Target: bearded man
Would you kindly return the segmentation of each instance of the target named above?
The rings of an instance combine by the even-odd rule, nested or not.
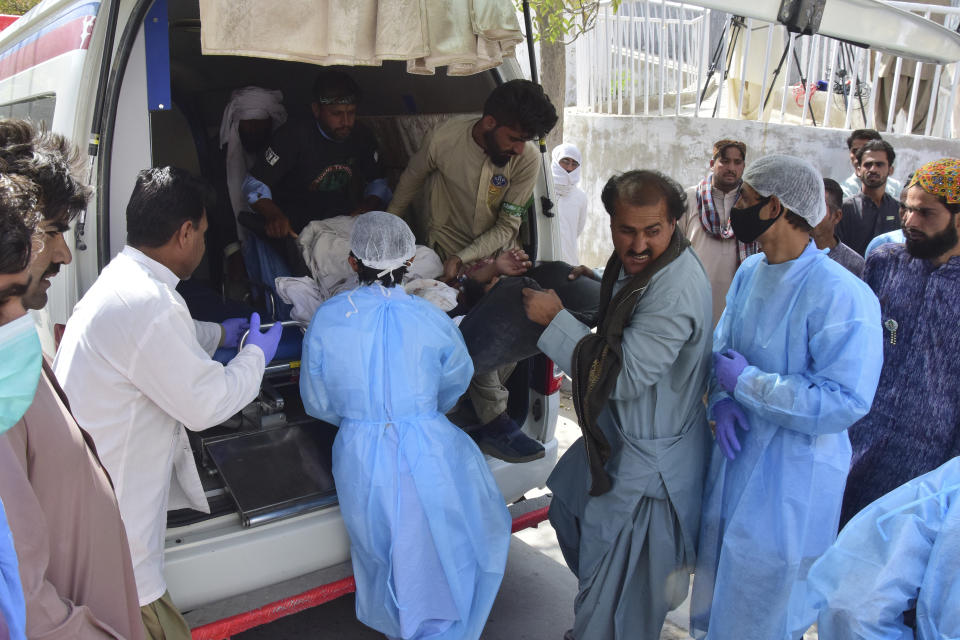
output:
[[[880,300],[883,330],[883,368],[871,411],[849,429],[853,453],[843,504],[841,526],[869,503],[908,481],[934,469],[960,453],[960,398],[955,389],[960,376],[960,305],[956,302],[960,293],[960,214],[960,159],[946,158],[925,164],[910,180],[901,210],[904,223],[905,244],[885,244],[874,250],[866,262],[864,279]]]

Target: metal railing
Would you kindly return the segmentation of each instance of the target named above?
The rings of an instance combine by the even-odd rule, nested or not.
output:
[[[707,54],[705,43],[709,37],[708,10],[666,0],[651,0],[640,2],[624,2],[615,15],[607,5],[601,8],[595,27],[576,43],[576,64],[578,71],[577,98],[578,106],[609,113],[655,115],[666,115],[672,105],[673,114],[678,115],[680,107],[696,90],[698,73],[702,70]]]
[[[600,9],[595,28],[576,41],[577,105],[581,110],[615,114],[736,118],[814,126],[851,128],[868,127],[883,131],[952,138],[960,127],[953,115],[960,83],[960,64],[941,65],[923,64],[910,59],[886,55],[820,35],[804,36],[789,34],[783,26],[727,15],[718,16],[703,8],[667,0],[627,0],[615,14],[607,4]],[[887,2],[955,29],[960,21],[960,8],[904,2]]]

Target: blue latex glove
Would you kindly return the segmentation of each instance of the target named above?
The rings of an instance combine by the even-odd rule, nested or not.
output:
[[[236,348],[243,334],[248,330],[250,323],[247,318],[231,318],[222,322],[221,326],[223,330],[223,338],[219,346],[225,348]]]
[[[734,460],[736,453],[740,451],[741,447],[736,436],[736,427],[737,423],[744,431],[749,431],[750,427],[744,413],[734,400],[729,398],[724,398],[715,404],[713,408],[713,414],[715,421],[715,432],[717,444],[728,459]]]
[[[257,346],[263,352],[265,359],[265,363],[271,362],[276,353],[281,336],[283,327],[279,322],[274,324],[265,334],[260,331],[260,318],[258,313],[254,312],[251,316],[249,322],[249,328],[250,332],[245,344]]]
[[[739,353],[731,349],[721,353],[714,353],[713,356],[715,369],[718,382],[723,389],[729,393],[733,394],[739,376],[748,365],[746,359]]]

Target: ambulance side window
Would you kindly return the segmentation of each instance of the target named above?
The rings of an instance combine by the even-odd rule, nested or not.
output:
[[[44,129],[50,130],[53,120],[56,98],[55,94],[47,94],[0,105],[0,118],[30,119],[35,123],[41,124]]]

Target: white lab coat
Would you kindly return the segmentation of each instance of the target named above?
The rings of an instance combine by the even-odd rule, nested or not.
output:
[[[127,533],[141,607],[159,599],[167,589],[162,575],[166,509],[188,507],[209,512],[184,426],[194,431],[209,428],[231,416],[256,397],[264,371],[264,353],[256,346],[246,346],[226,367],[210,358],[220,339],[219,325],[193,321],[176,287],[179,281],[172,271],[133,248],[127,246],[110,263],[73,310],[54,363],[55,374],[67,394],[76,421],[93,437],[100,457],[112,478]]]

